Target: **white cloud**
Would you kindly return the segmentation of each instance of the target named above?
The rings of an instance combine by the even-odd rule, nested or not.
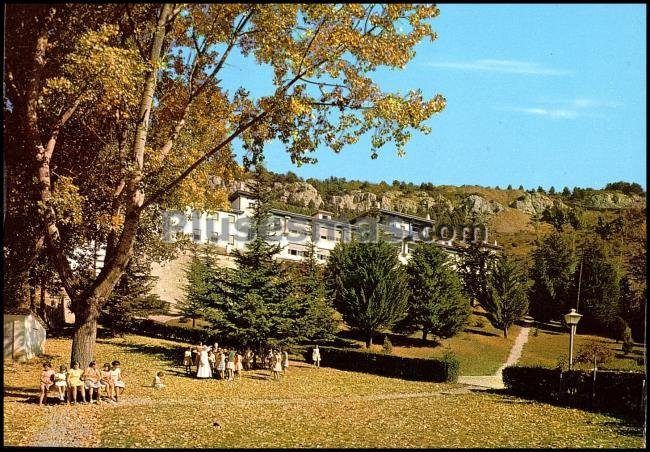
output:
[[[426,66],[443,68],[492,72],[532,75],[568,75],[572,73],[571,71],[543,67],[539,63],[511,60],[480,59],[468,62],[433,62],[425,63]]]
[[[515,111],[520,111],[524,113],[532,114],[542,116],[546,116],[554,118],[567,119],[572,119],[578,117],[579,113],[575,110],[557,109],[530,108],[529,108],[522,108],[518,109],[515,109]]]

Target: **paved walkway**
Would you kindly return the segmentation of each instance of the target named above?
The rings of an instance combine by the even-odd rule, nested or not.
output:
[[[528,339],[530,327],[523,327],[518,335],[506,361],[497,371],[494,375],[480,376],[462,376],[458,378],[458,383],[464,384],[478,388],[497,389],[501,389],[505,388],[502,376],[502,372],[505,367],[513,365],[517,363],[521,356],[523,348]]]

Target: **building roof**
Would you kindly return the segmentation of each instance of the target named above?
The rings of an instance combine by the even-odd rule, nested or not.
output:
[[[395,216],[433,225],[435,223],[431,220],[426,218],[399,212],[381,208],[374,208],[376,209],[371,209],[353,218],[352,218],[351,222],[355,222],[362,217],[369,216],[375,213],[378,213],[386,215],[390,215]]]
[[[322,219],[311,216],[283,210],[277,209],[270,209],[270,212],[279,216],[287,216],[304,220],[312,221],[316,220],[320,223],[334,225],[343,225],[354,228],[355,227],[346,221],[335,220],[329,219]]]
[[[254,194],[249,191],[241,189],[238,189],[229,195],[228,200],[232,202],[232,201],[238,197],[242,196],[250,198],[254,198]]]
[[[8,307],[4,309],[4,315],[22,315],[27,316],[32,315],[35,319],[39,321],[44,328],[48,327],[45,322],[36,312],[29,308],[25,307]]]

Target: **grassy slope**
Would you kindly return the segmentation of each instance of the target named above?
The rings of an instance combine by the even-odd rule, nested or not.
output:
[[[468,325],[464,331],[451,338],[434,341],[430,336],[425,345],[421,340],[421,332],[415,333],[408,337],[392,334],[388,335],[393,346],[393,354],[397,356],[428,358],[442,357],[446,351],[451,350],[460,361],[460,375],[491,375],[495,373],[502,363],[506,361],[511,348],[520,330],[519,326],[514,326],[509,329],[508,338],[503,338],[502,332],[492,327],[487,319],[483,315],[479,307],[471,314]],[[378,352],[382,351],[382,340],[372,346],[372,350]],[[353,339],[351,343],[359,347],[364,347],[364,342],[359,339]]]
[[[484,447],[641,447],[642,439],[638,428],[627,426],[620,420],[599,414],[547,405],[496,394],[472,393],[453,393],[455,385],[414,382],[322,368],[292,367],[288,376],[279,383],[260,379],[257,372],[247,373],[241,381],[231,382],[197,380],[183,376],[177,358],[184,344],[135,336],[127,336],[123,339],[101,340],[97,347],[96,356],[99,363],[118,358],[123,364],[127,390],[120,404],[96,406],[53,406],[45,408],[23,402],[26,395],[33,395],[40,366],[39,359],[27,364],[5,364],[4,440],[7,445],[28,445],[39,428],[55,416],[63,416],[67,410],[84,411],[86,423],[93,426],[94,444],[107,447],[319,447],[475,447],[479,444]],[[47,348],[54,366],[68,360],[70,340],[54,339],[48,341]],[[149,385],[154,372],[161,369],[166,372],[167,389],[155,392]],[[386,397],[397,393],[408,394],[408,398]],[[70,445],[81,445],[72,437]]]
[[[538,335],[530,334],[528,342],[524,347],[519,364],[524,365],[539,365],[547,367],[555,367],[559,359],[568,357],[569,333],[559,333],[540,329]],[[600,368],[644,371],[645,366],[636,363],[636,359],[644,356],[643,347],[637,345],[628,356],[622,355],[621,344],[607,338],[596,336],[576,334],[574,345],[574,358],[579,352],[581,347],[593,341],[606,345],[613,351],[614,359],[604,365],[599,365]],[[586,364],[578,364],[575,368],[593,369],[591,362]]]

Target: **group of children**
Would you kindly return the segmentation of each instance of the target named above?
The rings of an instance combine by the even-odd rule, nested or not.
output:
[[[289,366],[289,356],[287,351],[269,350],[263,359],[249,348],[244,353],[234,350],[220,349],[216,342],[213,347],[207,347],[200,343],[195,347],[188,347],[184,353],[183,364],[187,375],[192,374],[192,366],[196,366],[196,378],[209,378],[218,375],[220,379],[231,381],[240,376],[242,370],[249,370],[259,367],[270,369],[272,378],[279,381],[281,373],[286,373]],[[203,359],[207,354],[207,360]]]
[[[86,391],[88,391],[88,402],[93,403],[93,393],[95,394],[94,403],[99,403],[102,390],[104,390],[107,400],[113,402],[118,402],[118,398],[126,388],[122,377],[120,361],[115,360],[111,364],[105,363],[102,370],[98,369],[95,361],[91,361],[85,370],[81,370],[79,362],[74,362],[72,368],[68,370],[66,365],[60,365],[59,372],[55,372],[49,362],[44,363],[41,376],[39,405],[42,405],[50,390],[55,386],[60,403],[76,404],[79,393],[82,403],[86,403]]]

